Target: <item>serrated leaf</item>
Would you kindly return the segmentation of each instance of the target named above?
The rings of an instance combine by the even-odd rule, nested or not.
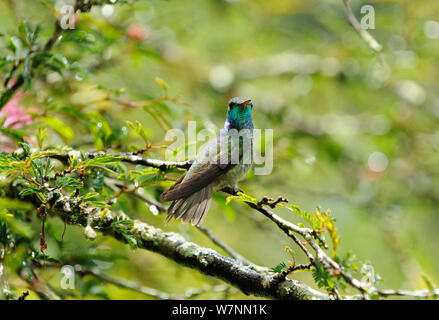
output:
[[[87,193],[87,194],[83,196],[83,200],[90,200],[94,198],[99,196],[100,194],[96,192],[92,192],[94,193]]]

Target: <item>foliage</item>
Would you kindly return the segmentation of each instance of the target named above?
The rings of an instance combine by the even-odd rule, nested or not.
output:
[[[35,269],[61,298],[125,298],[126,294],[85,272],[95,268],[175,293],[183,293],[186,288],[220,282],[198,276],[196,272],[141,250],[131,251],[139,246],[133,233],[133,218],[180,233],[193,242],[205,241],[196,229],[176,224],[163,227],[162,207],[154,201],[183,171],[177,168],[149,167],[127,160],[131,155],[164,160],[169,142],[165,138],[168,128],[186,129],[187,120],[197,120],[197,133],[204,129],[217,133],[223,124],[228,98],[242,94],[253,98],[255,123],[260,128],[274,128],[274,166],[272,174],[258,177],[251,172],[241,186],[247,192],[225,197],[217,192],[205,225],[255,264],[270,266],[273,274],[288,274],[294,267],[310,261],[298,245],[285,253],[281,248],[293,242],[247,205],[271,209],[282,218],[311,233],[312,240],[340,266],[343,275],[317,258],[307,272],[294,272],[289,276],[335,295],[356,294],[347,278],[365,279],[365,286],[399,287],[408,282],[411,288],[435,289],[439,265],[431,254],[439,250],[439,222],[436,211],[439,196],[437,166],[439,145],[436,59],[439,51],[435,35],[437,1],[429,0],[424,3],[374,2],[377,30],[369,30],[386,49],[378,57],[344,20],[343,2],[313,1],[165,1],[93,1],[94,7],[80,0],[73,30],[58,28],[60,17],[54,1],[25,0],[0,3],[0,54],[0,264],[5,266],[12,284],[18,278],[29,280],[29,270]],[[80,219],[79,210],[117,213],[109,226],[130,245],[124,246],[96,232],[102,225],[83,228],[69,226],[56,214],[60,199],[68,199],[73,218]],[[76,290],[59,290],[60,270],[63,265],[77,265]],[[286,196],[293,201],[261,204],[258,200],[268,194]],[[271,153],[264,140],[258,148],[264,157]],[[351,2],[357,17],[364,2]],[[185,146],[173,154],[181,154],[195,142],[185,140]],[[216,299],[220,295],[209,291],[200,297]],[[244,293],[235,293],[228,298],[244,298]],[[29,298],[44,297],[34,290]],[[19,295],[24,289],[18,286],[12,289]],[[378,298],[377,292],[369,292],[371,298]],[[134,292],[129,297],[145,297]]]

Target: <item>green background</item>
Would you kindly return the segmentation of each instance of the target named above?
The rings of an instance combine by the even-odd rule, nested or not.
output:
[[[80,15],[75,29],[64,34],[83,35],[89,42],[62,41],[53,50],[67,57],[72,68],[60,76],[53,72],[37,72],[28,95],[19,102],[22,107],[31,110],[43,110],[47,104],[63,105],[104,115],[126,149],[142,149],[142,140],[133,134],[125,122],[139,120],[148,131],[151,144],[158,147],[165,144],[166,127],[187,130],[187,121],[196,120],[198,131],[206,127],[218,133],[224,122],[228,99],[234,96],[247,96],[253,99],[255,127],[274,129],[274,167],[271,175],[261,176],[250,173],[240,185],[245,192],[257,198],[283,196],[302,208],[311,211],[318,206],[330,210],[336,218],[340,238],[339,255],[353,252],[359,261],[370,263],[381,277],[381,287],[397,289],[426,288],[421,275],[425,275],[434,283],[438,284],[439,220],[437,209],[439,201],[439,84],[439,39],[438,30],[439,4],[438,0],[420,1],[352,1],[352,8],[359,20],[361,5],[372,4],[375,10],[375,29],[369,31],[383,46],[383,63],[361,39],[347,21],[342,1],[284,1],[154,0],[114,6],[114,13],[104,16],[102,7],[94,7],[90,13]],[[128,279],[171,293],[184,293],[190,287],[197,288],[222,282],[179,265],[156,254],[141,250],[134,251],[112,239],[100,236],[93,243],[84,238],[82,229],[68,225],[62,249],[48,238],[49,256],[84,255],[91,250],[120,254],[128,259],[111,259],[110,264],[103,265],[106,274]],[[292,258],[283,248],[288,245],[297,253],[297,263],[305,263],[306,259],[292,242],[269,221],[237,201],[225,206],[225,195],[217,193],[204,225],[231,247],[256,264],[273,267]],[[8,37],[16,33],[18,23],[26,18],[32,25],[42,24],[41,38],[48,39],[53,29],[54,1],[0,0],[0,28],[2,47],[6,46]],[[175,231],[194,242],[217,249],[206,237],[193,227],[174,222],[167,226],[163,225],[164,215],[154,216],[145,204],[123,195],[117,204],[131,215],[169,231]],[[114,299],[145,299],[144,295],[112,286],[78,279],[76,293],[85,292],[84,298],[107,297]],[[149,112],[141,108],[131,108],[103,99],[108,91],[124,89],[120,99],[126,101],[142,101],[163,96],[163,88],[155,81],[158,76],[169,85],[169,96],[179,99],[151,105]],[[86,150],[96,150],[88,132],[71,116],[53,114],[73,130],[70,146]],[[383,172],[374,172],[370,167],[369,157],[374,151],[384,154],[388,164]],[[171,184],[162,182],[145,188],[145,192],[156,197]],[[55,270],[46,270],[43,276],[54,288],[62,275]],[[64,144],[59,134],[50,129],[46,144]],[[310,272],[297,272],[293,277],[314,286]],[[151,150],[144,156],[164,159],[164,148]],[[62,232],[63,222],[52,218],[49,222],[57,234]],[[283,217],[297,223],[300,219],[288,211],[276,210]],[[134,26],[142,32],[142,39],[137,39],[129,30]],[[200,298],[222,298],[222,293],[206,293]],[[35,247],[38,248],[38,221],[34,221]],[[232,290],[230,298],[253,298]],[[26,128],[31,131],[39,127],[37,121]],[[11,283],[19,285],[21,280],[12,278]]]

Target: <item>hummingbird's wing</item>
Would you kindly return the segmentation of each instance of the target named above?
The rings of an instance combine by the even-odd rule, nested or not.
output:
[[[238,161],[233,161],[234,155],[238,150],[236,149],[240,147],[233,143],[228,145],[227,147],[222,147],[224,140],[220,135],[214,143],[208,148],[207,155],[205,154],[199,157],[192,166],[191,170],[186,174],[178,179],[174,185],[160,196],[160,201],[172,201],[185,198],[191,195],[207,186],[219,177],[225,174],[237,164],[241,158],[243,154],[236,154],[238,157]]]
[[[230,164],[232,163],[224,164],[213,164],[209,164],[190,177],[184,180],[186,174],[181,177],[174,185],[160,196],[160,201],[171,201],[187,197],[192,194],[202,189],[211,183],[216,179],[227,172],[237,164]]]

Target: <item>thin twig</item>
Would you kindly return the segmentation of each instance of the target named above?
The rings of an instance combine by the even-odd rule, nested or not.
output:
[[[350,5],[349,0],[343,0],[343,2],[346,14],[349,21],[353,28],[373,51],[379,55],[382,50],[382,45],[378,43],[378,41],[366,30],[361,27],[361,25],[353,13]]]
[[[201,226],[196,227],[204,234],[214,243],[221,248],[230,255],[230,256],[246,265],[253,265],[253,263],[248,260],[238,253],[233,250],[211,232],[205,227]],[[168,207],[162,204],[153,198],[146,195],[138,191],[139,190],[135,190],[130,193],[145,202],[151,205],[156,207],[159,213],[166,213],[168,208]],[[122,184],[118,183],[114,185],[122,190],[125,189],[130,189]]]
[[[408,290],[398,290],[388,289],[385,289],[381,290],[377,290],[377,293],[382,296],[406,296],[424,298],[439,298],[439,289],[427,290],[416,290],[412,291]]]
[[[219,247],[226,251],[230,256],[246,265],[252,265],[254,264],[239,254],[229,247],[222,241],[217,237],[210,232],[206,227],[201,226],[197,226],[197,230],[198,229],[210,239]]]
[[[124,279],[116,278],[108,276],[102,273],[95,268],[89,268],[87,269],[78,267],[74,269],[80,274],[83,275],[90,275],[102,281],[103,282],[112,284],[117,286],[123,288],[135,291],[154,298],[162,300],[171,300],[182,299],[181,297],[160,291],[156,289],[141,285],[135,282]]]

